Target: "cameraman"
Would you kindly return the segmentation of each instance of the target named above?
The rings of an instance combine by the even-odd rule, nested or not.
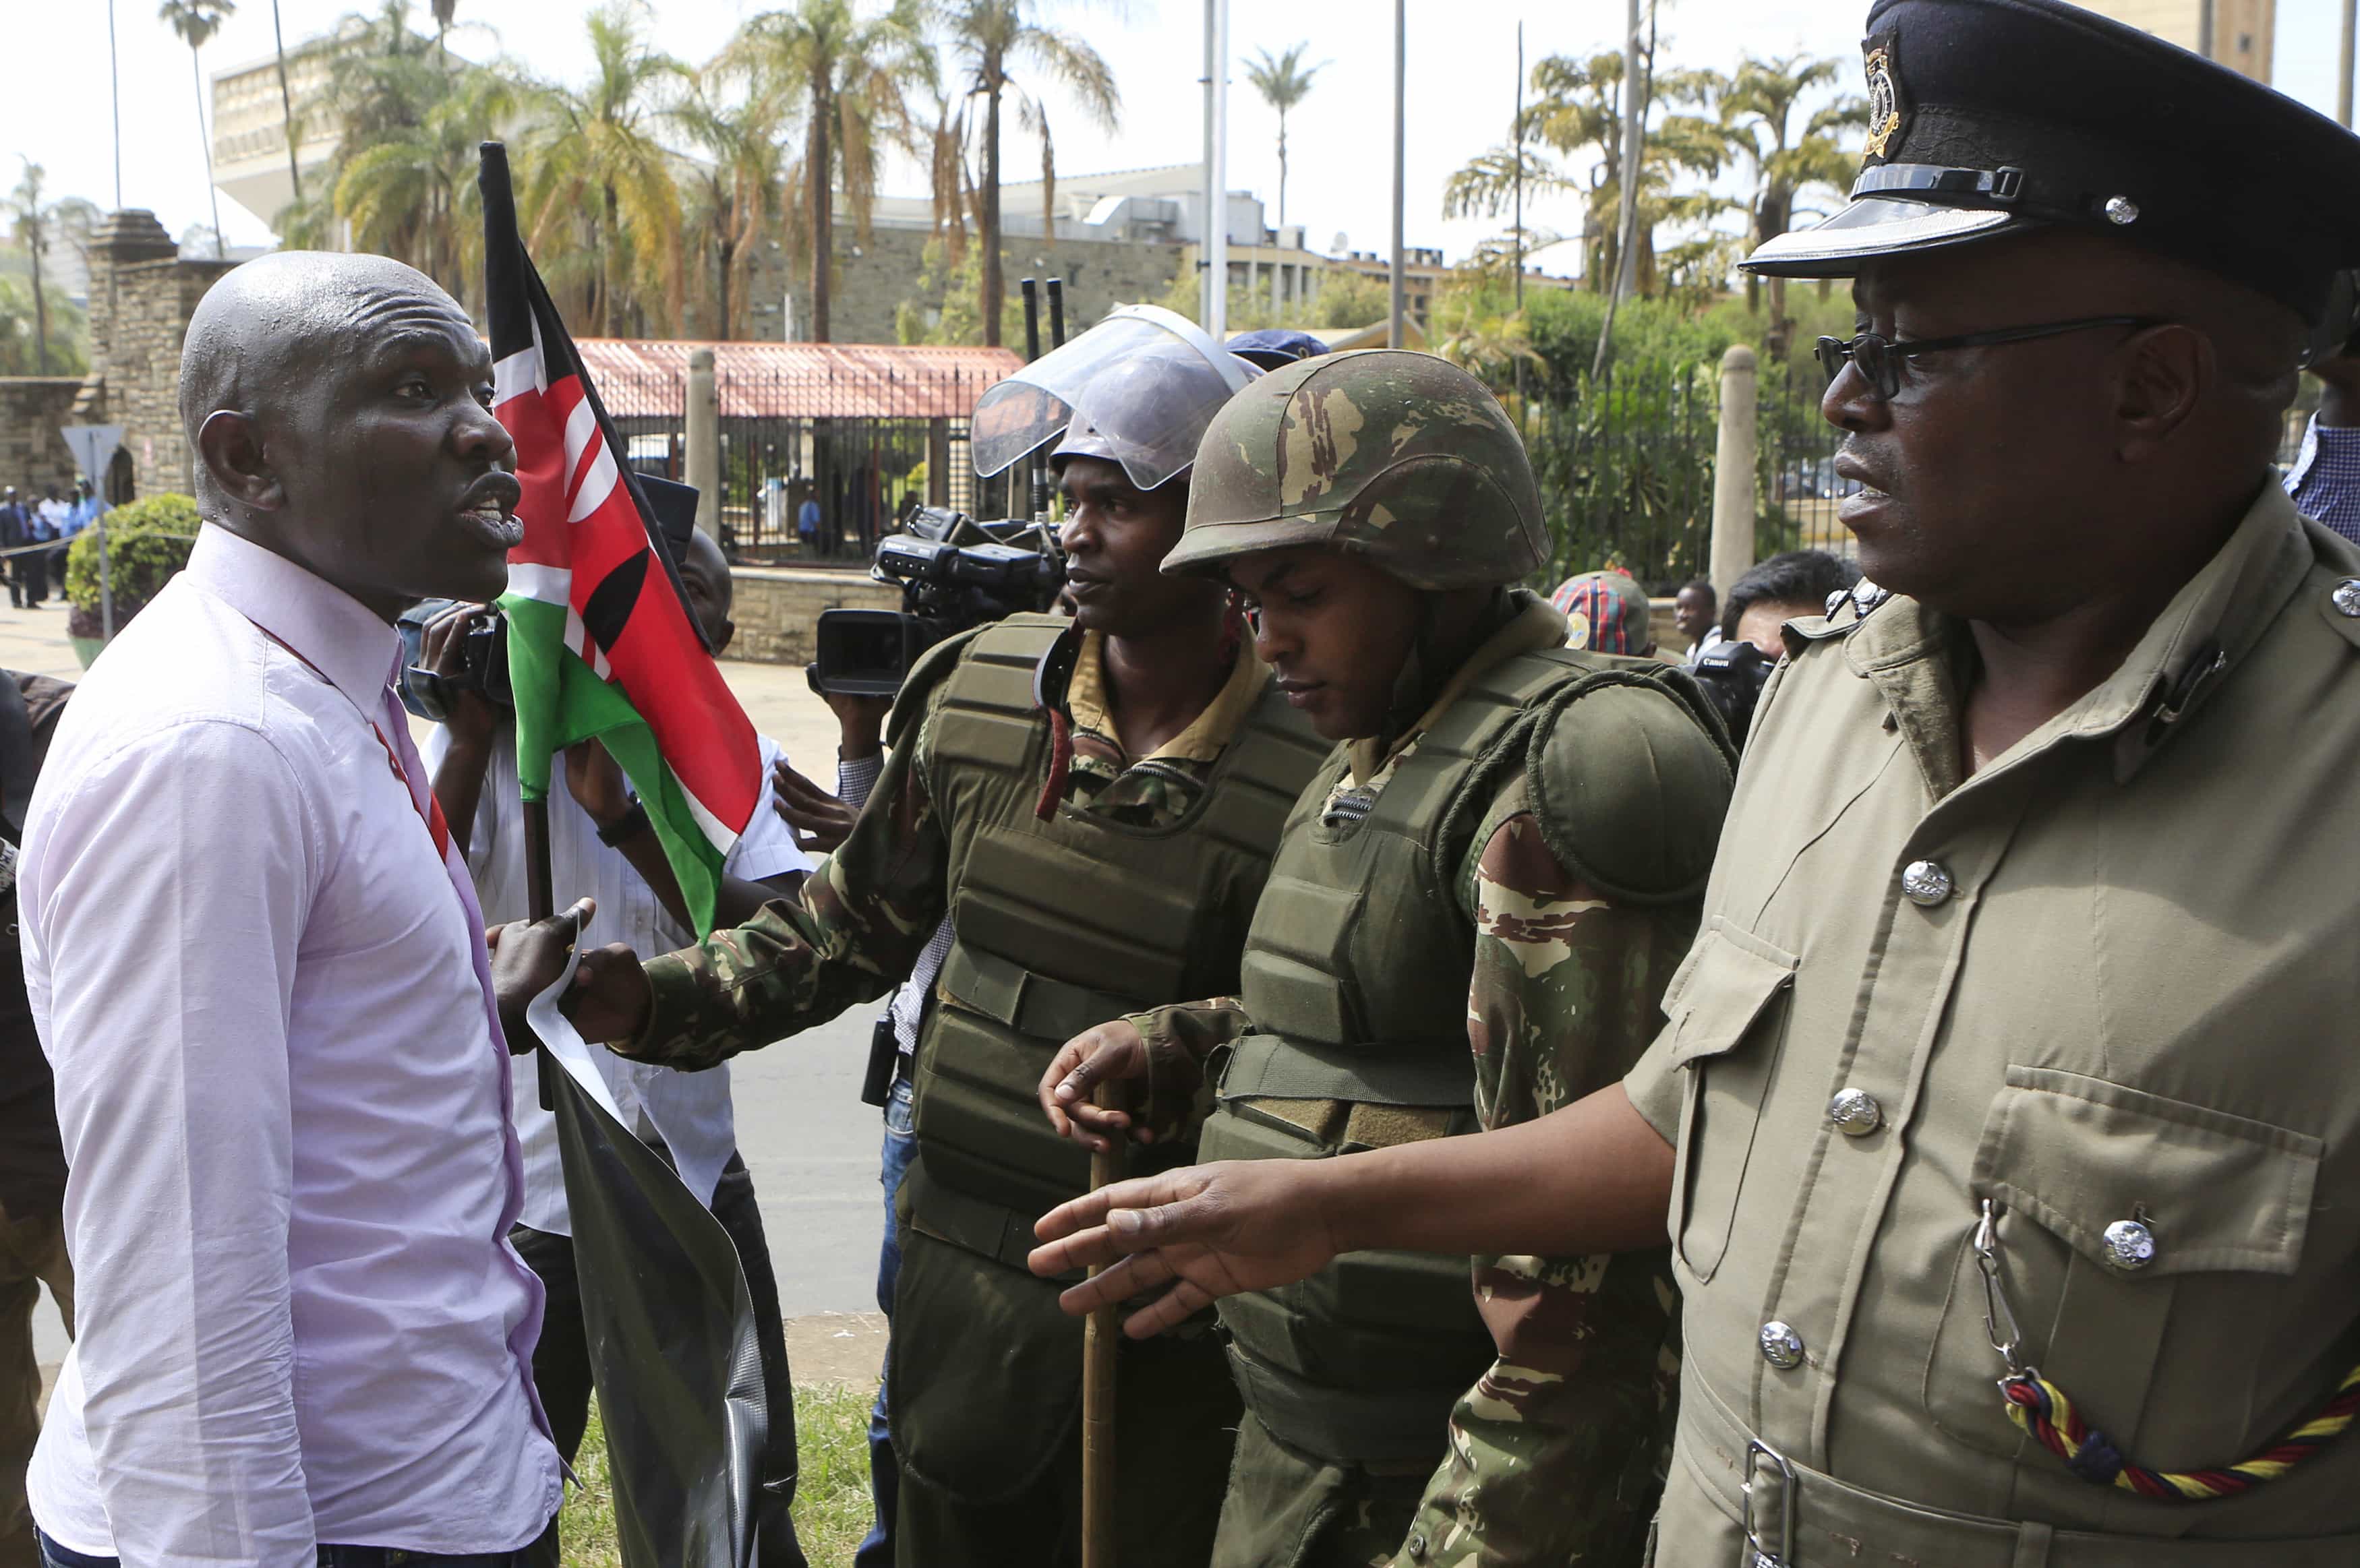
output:
[[[776,1282],[750,1176],[737,1149],[727,1070],[686,1073],[627,1062],[594,1043],[589,1050],[628,1122],[644,1140],[668,1150],[685,1184],[704,1198],[738,1247],[752,1298],[770,1421],[759,1539],[761,1568],[796,1568],[804,1562],[788,1517],[796,1470],[792,1397]],[[488,924],[522,919],[529,910],[512,713],[467,683],[464,633],[492,613],[488,605],[457,604],[426,626],[421,663],[451,683],[450,715],[423,748],[445,818],[465,854]],[[679,887],[647,817],[613,757],[594,739],[565,750],[566,800],[549,800],[551,880],[567,897],[595,895],[601,930],[655,952],[687,944],[694,936]],[[534,1378],[560,1450],[571,1464],[585,1431],[592,1377],[554,1119],[540,1104],[537,1073],[517,1073],[511,1104],[524,1163],[524,1203],[511,1243],[547,1287],[547,1312],[533,1359]],[[749,919],[768,899],[794,896],[810,864],[771,800],[772,778],[785,758],[773,740],[760,736],[766,792],[727,861],[716,919],[725,926]],[[697,532],[682,553],[679,571],[688,606],[717,656],[733,637],[731,576],[717,544]]]

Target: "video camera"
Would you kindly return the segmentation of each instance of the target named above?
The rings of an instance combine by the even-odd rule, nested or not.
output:
[[[1019,518],[979,522],[964,514],[912,502],[899,532],[880,539],[870,574],[875,581],[900,584],[903,602],[901,609],[837,608],[822,612],[816,624],[816,660],[807,667],[807,679],[816,693],[890,696],[897,692],[911,666],[925,650],[949,636],[1018,612],[1048,610],[1064,584],[1065,567],[1052,526]]]
[[[509,674],[506,615],[497,610],[477,611],[460,634],[463,664],[458,673],[444,676],[424,667],[423,637],[426,626],[460,602],[449,599],[427,599],[406,610],[396,621],[402,649],[402,667],[397,686],[404,708],[414,715],[432,723],[446,723],[461,691],[475,691],[499,708],[514,708]]]

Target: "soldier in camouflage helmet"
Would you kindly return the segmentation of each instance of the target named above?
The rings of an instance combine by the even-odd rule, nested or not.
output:
[[[1445,360],[1372,350],[1305,363],[1264,376],[1229,401],[1201,444],[1185,532],[1164,571],[1222,574],[1251,604],[1258,649],[1320,734],[1346,743],[1295,805],[1249,934],[1239,996],[1137,1014],[1070,1041],[1040,1084],[1051,1122],[1082,1140],[1166,1134],[1205,1075],[1218,1093],[1199,1145],[1206,1160],[1301,1159],[1464,1133],[1538,1116],[1622,1076],[1659,1025],[1658,996],[1689,939],[1733,770],[1725,745],[1685,678],[1661,665],[1567,648],[1565,617],[1518,584],[1547,554],[1537,492],[1516,430],[1482,385]],[[1293,1287],[1231,1296],[1220,1303],[1246,1415],[1213,1557],[1215,1568],[1368,1568],[1380,1564],[1635,1563],[1660,1489],[1671,1294],[1662,1251],[1615,1258],[1477,1258],[1468,1266],[1435,1256],[1370,1252]],[[1092,1086],[1130,1078],[1150,1086],[1138,1115],[1092,1109]]]

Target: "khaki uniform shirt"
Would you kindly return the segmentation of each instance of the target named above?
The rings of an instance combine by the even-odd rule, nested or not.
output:
[[[1811,1563],[2360,1562],[2360,1533],[2336,1546],[2257,1548],[2251,1539],[2360,1532],[2360,1435],[2246,1496],[2201,1502],[2155,1500],[2081,1479],[2006,1419],[1972,1235],[1988,1199],[2026,1356],[2136,1464],[2175,1472],[2242,1462],[2320,1409],[2360,1354],[2360,550],[2300,519],[2274,484],[2110,679],[1971,779],[1961,779],[1961,675],[1973,658],[1963,627],[1907,599],[1788,628],[1791,659],[1765,696],[1724,833],[1699,939],[1664,998],[1667,1026],[1626,1083],[1634,1105],[1678,1149],[1670,1225],[1685,1309],[1681,1428],[1661,1523],[1660,1563],[1735,1563],[1740,1483],[1750,1472],[1776,1536],[1775,1462],[1746,1448],[1757,1437],[1797,1469],[1796,1561]],[[2179,1552],[2079,1539],[2075,1531],[2248,1541]],[[2126,1268],[2107,1240],[2118,1221],[2145,1226],[2152,1258]],[[1843,1487],[1994,1523],[1896,1515]]]

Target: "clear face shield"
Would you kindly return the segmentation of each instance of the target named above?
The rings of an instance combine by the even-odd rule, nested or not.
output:
[[[1196,390],[1178,400],[1193,404],[1207,387],[1219,386],[1221,399],[1242,387],[1255,373],[1185,318],[1156,306],[1128,306],[989,389],[978,403],[971,423],[972,455],[979,476],[989,478],[1066,433],[1075,421],[1076,408],[1095,383],[1130,360],[1153,359],[1160,376],[1176,375]],[[1142,472],[1164,471],[1153,484],[1131,473],[1133,483],[1148,489],[1193,460],[1194,438],[1175,465],[1167,467],[1141,450]],[[1210,416],[1209,408],[1195,425],[1198,434]],[[1131,436],[1125,421],[1116,426]]]

